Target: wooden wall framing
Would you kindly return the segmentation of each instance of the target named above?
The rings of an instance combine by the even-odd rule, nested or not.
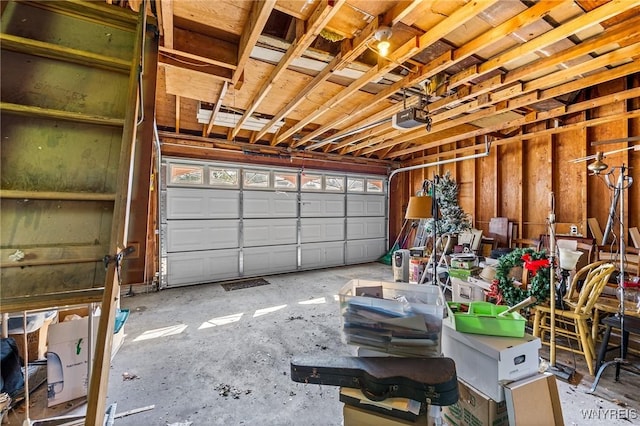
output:
[[[412,194],[420,188],[424,179],[432,179],[434,174],[441,175],[449,171],[459,185],[459,203],[471,217],[474,226],[487,232],[489,220],[493,217],[507,217],[518,224],[518,236],[522,238],[536,238],[549,230],[547,222],[551,209],[551,193],[554,193],[557,233],[568,232],[570,225],[577,225],[580,233],[590,235],[586,221],[590,217],[596,217],[603,228],[606,224],[613,191],[607,187],[603,175],[592,176],[586,167],[591,161],[569,163],[573,159],[634,146],[638,141],[614,143],[592,146],[593,142],[640,136],[640,119],[637,114],[640,104],[640,98],[635,96],[565,115],[557,120],[551,119],[524,126],[517,132],[519,138],[510,137],[506,144],[497,139],[492,143],[489,156],[409,172],[407,194]],[[627,166],[629,174],[636,181],[629,189],[624,191],[625,201],[624,223],[626,235],[629,227],[640,226],[640,151],[632,149],[606,156],[604,162],[611,167]],[[598,85],[580,95],[574,102],[582,102],[640,87],[639,75]],[[458,141],[452,149],[458,150],[471,144],[480,146],[482,139]],[[589,127],[589,120],[604,118],[605,123]],[[391,223],[391,238],[398,233],[398,223]],[[570,130],[554,131],[559,126],[571,126]],[[439,155],[424,157],[430,161],[436,161]],[[396,210],[405,208],[395,205]],[[456,156],[465,156],[468,152]]]

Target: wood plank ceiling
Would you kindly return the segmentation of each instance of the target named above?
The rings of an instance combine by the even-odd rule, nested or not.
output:
[[[599,83],[637,73],[640,69],[640,0],[541,0],[536,2],[513,0],[417,0],[395,1],[337,0],[231,0],[201,1],[161,0],[148,7],[161,21],[160,66],[156,108],[158,125],[163,139],[236,150],[251,150],[281,154],[329,155],[360,160],[415,163],[435,154],[443,156],[483,150],[487,141],[506,141],[521,138],[521,125],[544,121],[549,126],[562,125],[562,118],[571,112],[578,94]],[[409,129],[394,128],[392,116],[414,106],[431,122]],[[391,27],[390,49],[385,58],[378,53],[376,31]]]

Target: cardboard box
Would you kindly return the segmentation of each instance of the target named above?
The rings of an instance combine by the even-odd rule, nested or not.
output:
[[[57,321],[57,311],[42,312],[42,321],[35,321],[33,326],[27,325],[27,350],[25,351],[23,327],[21,326],[14,334],[10,329],[9,337],[13,337],[17,345],[20,357],[24,359],[27,351],[28,356],[27,360],[29,363],[46,358],[48,331],[49,326]]]
[[[460,395],[458,402],[450,406],[442,407],[444,421],[451,426],[507,426],[509,422],[506,402],[497,402],[473,387],[461,380],[458,380],[459,395]]]
[[[450,267],[454,268],[463,269],[471,269],[477,266],[477,259],[458,259],[452,258],[450,263]]]
[[[453,330],[445,321],[442,332],[442,349],[443,355],[454,360],[458,377],[495,401],[500,402],[504,401],[504,391],[501,384],[517,380],[537,374],[539,365],[539,351],[541,343],[539,338],[527,334],[522,338],[491,336],[463,333]]]
[[[556,380],[554,375],[547,373],[539,374],[505,385],[505,393],[506,403],[510,426],[535,426],[543,424],[562,426],[564,425],[562,410]]]
[[[465,280],[469,278],[470,276],[479,274],[481,270],[480,268],[475,268],[475,267],[471,269],[457,268],[449,268],[449,276],[453,278],[457,278]]]
[[[343,426],[400,426],[409,425],[432,426],[433,423],[426,414],[422,414],[414,421],[410,421],[398,418],[390,417],[374,411],[366,410],[345,404],[343,410]]]
[[[373,412],[398,419],[406,420],[410,422],[417,422],[423,410],[423,403],[413,400],[405,398],[389,398],[379,401],[374,401],[370,400],[358,389],[340,387],[340,393],[339,400],[350,407],[359,408],[366,411]]]
[[[451,278],[452,288],[452,302],[460,302],[462,303],[474,301],[485,301],[485,296],[484,289],[469,281],[463,280],[459,278],[453,277]]]
[[[89,350],[88,343],[89,328],[88,307],[59,311],[59,323],[50,325],[49,330],[47,361],[48,403],[49,407],[78,398],[86,396],[89,382],[88,375]],[[122,324],[119,331],[113,335],[111,359],[124,342],[124,327]],[[100,318],[99,312],[93,312],[92,352],[95,349],[97,331]],[[68,321],[64,319],[75,315],[81,318]]]

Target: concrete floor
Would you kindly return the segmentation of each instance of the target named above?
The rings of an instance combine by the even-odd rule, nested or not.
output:
[[[230,291],[226,291],[218,284],[183,287],[122,298],[122,307],[130,309],[130,316],[125,326],[126,340],[113,361],[109,381],[108,404],[117,403],[116,412],[143,411],[116,419],[115,425],[170,425],[174,426],[205,425],[342,425],[342,403],[338,402],[338,387],[300,384],[290,380],[290,359],[297,355],[355,355],[355,348],[343,344],[337,298],[340,288],[353,278],[392,281],[391,267],[378,263],[266,277],[270,285]],[[623,371],[619,383],[614,382],[614,368],[606,369],[595,395],[585,394],[593,379],[587,375],[585,361],[558,351],[559,362],[577,367],[578,385],[557,381],[566,425],[606,424],[611,425],[640,424],[640,381],[636,375]],[[13,425],[18,418],[15,413],[9,419]],[[546,357],[547,350],[543,348],[541,356]]]

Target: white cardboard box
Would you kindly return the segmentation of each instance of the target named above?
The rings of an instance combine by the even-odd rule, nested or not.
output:
[[[541,343],[539,338],[527,334],[522,338],[491,336],[463,333],[453,330],[445,320],[442,329],[442,352],[444,356],[453,359],[455,363],[457,376],[495,401],[500,402],[505,400],[502,384],[537,374],[539,366],[539,356],[538,352],[541,347]]]
[[[505,385],[505,396],[510,426],[535,426],[544,424],[560,426],[564,425],[562,409],[555,376],[548,373],[544,373],[525,378]]]
[[[47,361],[48,405],[49,407],[87,395],[88,381],[88,354],[89,350],[88,343],[88,308],[79,309],[59,311],[59,324],[53,324],[49,327]],[[95,332],[100,317],[94,315],[93,320],[94,330]],[[71,315],[76,315],[83,318],[68,321],[64,320]],[[95,347],[95,338],[92,345]]]
[[[452,301],[454,302],[467,303],[473,301],[485,301],[485,296],[484,289],[477,285],[469,281],[454,277],[451,277],[452,289]]]
[[[82,308],[59,311],[59,323],[50,325],[48,334],[47,371],[48,393],[47,403],[49,407],[87,395],[88,383],[88,354],[89,350],[88,343],[89,320],[88,315],[88,308]],[[118,333],[114,334],[112,345],[112,359],[124,341],[124,326],[122,326]],[[100,316],[94,312],[93,321],[93,330],[92,349],[95,349],[95,343]],[[76,315],[82,318],[69,321],[64,321],[66,317]]]

